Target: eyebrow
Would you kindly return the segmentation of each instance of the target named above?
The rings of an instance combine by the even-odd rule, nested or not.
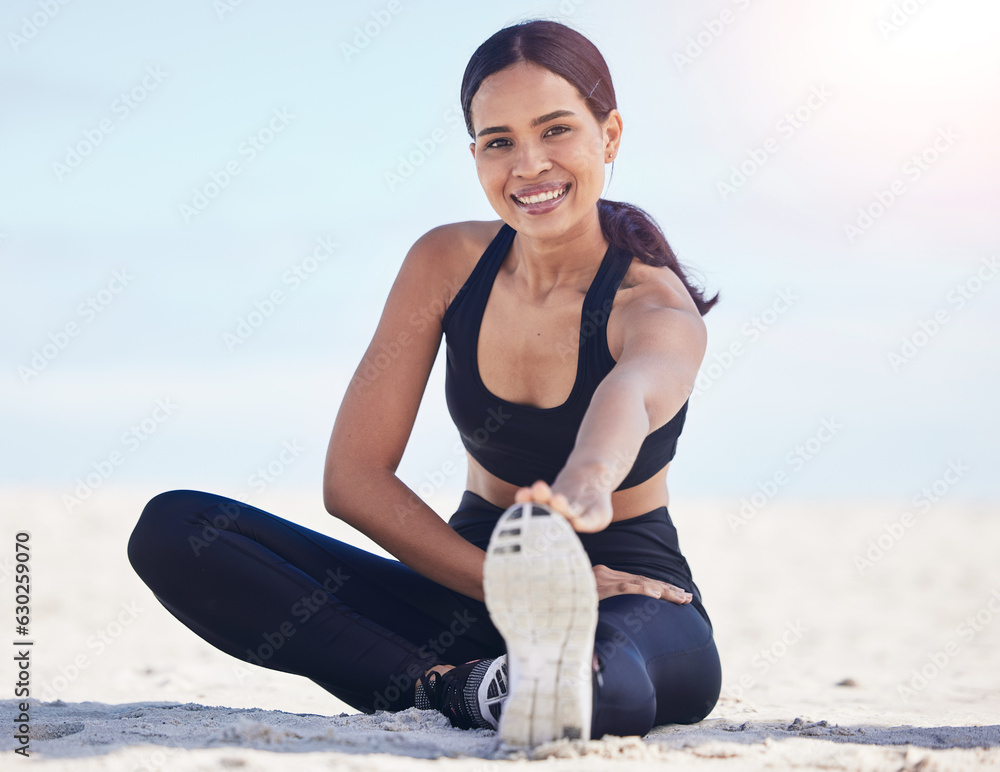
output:
[[[558,110],[541,116],[532,120],[531,127],[534,128],[547,122],[564,117],[576,117],[576,114],[568,110]],[[509,133],[513,130],[508,126],[497,126],[485,128],[477,134],[477,138],[481,137],[485,135],[500,133]]]

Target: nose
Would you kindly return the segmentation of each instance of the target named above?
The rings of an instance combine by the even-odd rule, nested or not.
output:
[[[516,151],[515,163],[512,171],[515,176],[529,178],[533,178],[551,167],[551,163],[544,148],[541,144],[529,141],[520,143]]]

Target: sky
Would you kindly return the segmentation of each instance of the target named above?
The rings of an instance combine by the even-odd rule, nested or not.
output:
[[[625,129],[605,197],[640,205],[659,222],[680,260],[720,303],[707,314],[708,350],[668,480],[673,501],[705,496],[730,511],[776,498],[884,499],[901,512],[940,499],[1000,499],[998,407],[1000,302],[1000,50],[995,43],[1000,7],[989,0],[864,1],[728,0],[664,2],[556,0],[471,7],[467,2],[362,2],[187,0],[153,6],[114,0],[61,4],[9,0],[0,13],[0,276],[4,299],[0,348],[0,482],[50,489],[69,513],[84,513],[112,485],[204,489],[243,499],[314,490],[318,503],[326,445],[344,390],[372,334],[405,251],[422,233],[446,222],[496,219],[476,176],[457,96],[465,64],[481,42],[508,23],[538,16],[565,21],[592,39],[610,64]],[[458,503],[465,467],[446,409],[439,356],[398,474],[414,490]]]

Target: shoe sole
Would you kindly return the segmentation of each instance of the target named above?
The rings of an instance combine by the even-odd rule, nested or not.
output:
[[[509,686],[500,719],[499,734],[507,745],[530,746],[561,738],[590,740],[592,704],[593,650],[597,620],[598,600],[592,565],[576,533],[565,518],[548,507],[536,504],[516,504],[501,515],[489,543],[484,568],[485,601],[492,620],[506,642]]]

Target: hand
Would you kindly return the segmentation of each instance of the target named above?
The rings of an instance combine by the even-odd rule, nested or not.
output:
[[[601,531],[611,523],[613,515],[610,492],[601,491],[592,485],[579,486],[574,492],[568,493],[571,486],[557,480],[552,487],[543,481],[538,481],[530,487],[520,488],[515,495],[515,502],[520,503],[537,503],[547,505],[565,517],[576,531],[589,533]]]
[[[692,599],[692,594],[671,584],[650,578],[611,569],[604,565],[598,564],[593,567],[597,588],[599,601],[616,595],[629,594],[643,594],[651,597],[663,599],[681,605],[689,603]]]

